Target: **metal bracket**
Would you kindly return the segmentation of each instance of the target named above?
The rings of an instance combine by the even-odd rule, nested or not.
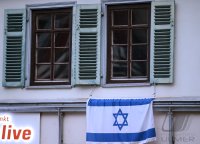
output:
[[[173,120],[173,113],[170,107],[168,112],[169,120],[169,144],[174,144],[174,137],[173,139],[174,135],[174,131]]]
[[[63,144],[63,121],[64,113],[60,111],[62,109],[58,108],[58,123],[59,127],[58,131],[59,135],[58,144]]]

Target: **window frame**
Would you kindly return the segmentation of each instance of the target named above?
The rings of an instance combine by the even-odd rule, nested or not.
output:
[[[117,83],[108,83],[107,80],[107,74],[108,76],[107,69],[107,59],[104,58],[104,56],[107,56],[107,45],[108,41],[107,34],[108,29],[107,24],[108,10],[108,6],[117,5],[124,5],[129,4],[131,5],[143,3],[150,3],[150,16],[151,14],[151,5],[152,0],[141,0],[143,1],[135,0],[137,1],[128,0],[124,1],[120,0],[103,0],[102,3],[102,10],[104,13],[103,12],[102,23],[102,38],[101,44],[103,48],[102,49],[102,53],[101,62],[103,66],[102,67],[101,71],[102,75],[101,86],[104,87],[119,87],[140,86],[151,86],[150,79],[150,75],[148,81],[141,82],[137,82],[125,83],[120,81]],[[151,41],[151,31],[150,32],[149,37],[149,41]],[[150,44],[149,53],[151,53],[151,46]],[[149,59],[149,66],[151,62],[150,56]],[[149,76],[150,74],[150,65],[149,67]],[[150,25],[150,30],[151,30],[151,26]],[[150,19],[150,23],[151,25],[151,21]]]
[[[31,53],[31,85],[67,85],[71,83],[71,52],[72,46],[71,48],[72,36],[72,8],[67,8],[59,9],[55,8],[57,9],[38,10],[32,11],[32,18],[34,25],[33,27],[32,25],[32,39],[31,44],[32,42]],[[70,71],[67,71],[68,75],[68,76],[67,80],[54,80],[54,77],[55,75],[51,73],[54,71],[54,66],[56,66],[56,62],[54,61],[55,57],[52,55],[55,55],[55,50],[57,49],[54,43],[55,43],[52,36],[51,37],[51,47],[47,48],[38,48],[40,49],[48,49],[51,51],[50,60],[50,64],[48,64],[51,68],[50,75],[50,79],[53,79],[49,81],[38,80],[36,79],[35,81],[36,71],[36,65],[37,67],[36,59],[37,59],[35,54],[37,50],[38,49],[36,37],[37,33],[46,32],[53,34],[55,34],[63,31],[60,29],[55,29],[51,27],[51,29],[43,29],[41,30],[36,28],[36,24],[35,26],[37,20],[36,19],[37,16],[43,14],[48,14],[56,15],[60,13],[71,13],[70,23],[69,28],[65,28],[62,30],[68,33],[69,33],[69,41],[70,39],[69,47],[67,47],[69,54],[68,61],[66,62],[61,63],[63,66],[63,64],[68,65],[67,68]],[[54,19],[50,21],[53,22],[55,23]],[[44,65],[43,63],[42,65]]]
[[[36,4],[26,5],[27,15],[26,33],[26,37],[25,38],[27,39],[26,44],[26,49],[27,47],[26,54],[26,62],[27,60],[26,67],[26,79],[25,84],[26,88],[43,88],[72,88],[72,86],[75,82],[74,75],[74,71],[75,67],[73,64],[74,60],[73,56],[75,55],[75,49],[72,48],[75,47],[74,39],[75,41],[75,35],[73,34],[75,31],[75,18],[73,18],[76,13],[76,2],[54,2],[52,3]],[[71,39],[71,65],[71,72],[70,70],[71,76],[68,78],[71,79],[71,82],[67,84],[53,85],[31,85],[31,53],[32,35],[31,31],[32,33],[32,10],[36,10],[47,9],[47,10],[52,9],[58,9],[61,8],[72,8],[72,21],[71,34],[72,32]]]
[[[110,15],[107,17],[108,25],[107,35],[109,38],[108,37],[107,48],[107,83],[121,83],[119,82],[126,83],[134,83],[145,82],[149,82],[150,76],[150,71],[149,73],[150,65],[150,30],[151,16],[150,14],[151,12],[149,3],[144,3],[140,4],[133,4],[116,6],[112,6],[108,8],[108,13],[111,14],[114,11],[125,9],[129,11],[129,13],[131,9],[135,10],[139,8],[142,8],[147,10],[148,12],[147,18],[148,18],[147,24],[145,27],[144,25],[140,26],[135,26],[131,24],[133,22],[129,20],[129,22],[127,26],[112,26],[112,18],[114,18]],[[113,45],[112,42],[111,38],[113,38],[111,33],[114,30],[123,30],[126,29],[128,33],[127,32],[128,35],[127,52],[130,52],[128,55],[127,60],[126,60],[128,64],[127,71],[127,76],[128,78],[122,78],[124,79],[118,78],[112,78],[111,74],[112,74],[111,66],[112,58],[112,52],[111,45]],[[130,62],[139,61],[145,61],[143,60],[135,60],[131,58],[131,47],[135,44],[130,42],[132,38],[131,31],[136,29],[145,29],[147,32],[146,36],[147,40],[146,44],[147,48],[146,52],[147,56],[145,62],[146,60],[146,76],[137,76],[130,78],[129,77],[131,76],[131,67]],[[130,15],[130,14],[131,13],[127,14]]]

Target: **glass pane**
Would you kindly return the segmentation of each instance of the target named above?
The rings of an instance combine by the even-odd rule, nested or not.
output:
[[[51,33],[37,33],[37,46],[40,47],[51,47]]]
[[[64,14],[56,14],[55,17],[55,28],[69,28],[70,26],[70,13],[66,13]]]
[[[41,49],[37,49],[37,62],[40,63],[46,63],[44,62],[49,63],[51,62],[51,49],[47,49],[43,48]]]
[[[127,46],[113,46],[112,51],[113,49],[113,60],[127,60]]]
[[[70,39],[69,32],[64,32],[60,33],[56,33],[55,36],[55,47],[69,47],[69,43]]]
[[[113,73],[113,77],[127,77],[127,63],[125,62],[114,62],[112,66]]]
[[[133,44],[138,43],[147,43],[147,30],[145,29],[136,29],[132,30],[132,42]]]
[[[147,10],[145,9],[136,9],[132,10],[132,23],[133,25],[142,24],[148,24]]]
[[[128,35],[127,30],[114,30],[113,33],[113,44],[127,44],[127,37]]]
[[[50,65],[37,65],[36,71],[37,79],[48,79],[49,81],[50,77]]]
[[[134,62],[133,61],[132,66],[131,73],[132,71],[132,76],[147,76],[147,62],[145,61],[140,62],[142,61],[138,62]]]
[[[145,45],[134,45],[132,48],[132,60],[146,60],[147,58],[147,46]]]
[[[65,62],[69,62],[69,49],[63,48],[65,49],[57,48],[55,50],[55,62],[62,62],[60,63]]]
[[[120,10],[118,11],[113,11],[113,25],[128,25],[128,10]]]
[[[54,79],[67,79],[68,77],[68,73],[69,69],[68,71],[68,65],[54,65]]]
[[[51,15],[47,14],[40,14],[42,15],[38,15],[37,18],[37,29],[51,29]]]

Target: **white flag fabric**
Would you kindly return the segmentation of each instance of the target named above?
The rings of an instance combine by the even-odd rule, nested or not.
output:
[[[89,99],[87,103],[86,115],[87,121],[86,136],[86,140],[87,144],[141,144],[149,142],[156,140],[156,134],[154,124],[153,112],[152,108],[152,104],[153,98],[149,98],[147,99]]]

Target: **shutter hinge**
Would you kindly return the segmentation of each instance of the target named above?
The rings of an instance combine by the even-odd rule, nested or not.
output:
[[[5,29],[4,32],[5,36],[7,33],[7,29]]]
[[[102,13],[101,11],[101,17],[105,16],[104,15],[103,11]]]
[[[25,20],[27,21],[26,22],[28,23],[29,22],[29,18]]]
[[[26,23],[30,22],[29,21],[29,19],[30,15],[28,10],[27,9],[25,14],[26,18]]]

